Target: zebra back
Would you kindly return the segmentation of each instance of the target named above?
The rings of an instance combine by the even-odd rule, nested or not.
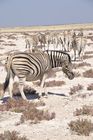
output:
[[[40,78],[40,76],[46,72],[48,69],[49,71],[50,66],[50,62],[48,56],[49,55],[47,55],[41,51],[36,51],[31,53],[23,52],[17,52],[9,56],[7,60],[6,65],[7,71],[10,70],[12,71],[12,73],[20,78],[25,78],[23,77],[29,78],[30,76],[32,81],[33,80]]]

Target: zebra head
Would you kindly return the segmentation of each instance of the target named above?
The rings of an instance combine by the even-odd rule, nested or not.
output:
[[[72,70],[72,64],[71,63],[67,64],[66,62],[66,64],[64,63],[63,67],[62,65],[62,70],[71,81],[74,77],[74,74]]]

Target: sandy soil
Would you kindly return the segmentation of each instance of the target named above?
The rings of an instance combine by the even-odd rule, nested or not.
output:
[[[88,58],[83,60],[83,62],[86,62],[90,64],[90,66],[85,66],[74,69],[74,73],[75,72],[80,74],[80,76],[76,77],[72,80],[67,79],[64,74],[60,71],[56,71],[56,77],[53,77],[46,80],[47,81],[52,80],[56,80],[65,81],[66,84],[59,87],[60,86],[54,87],[46,87],[48,92],[53,93],[48,95],[48,98],[44,98],[42,99],[45,103],[46,104],[44,108],[50,110],[48,111],[53,112],[57,113],[55,119],[48,121],[43,121],[37,124],[29,124],[28,122],[21,124],[17,126],[15,125],[20,119],[21,113],[5,112],[0,112],[0,133],[2,133],[6,130],[11,130],[9,131],[15,130],[19,132],[22,136],[24,135],[30,140],[93,140],[93,133],[92,133],[88,136],[79,136],[74,133],[71,132],[68,125],[69,124],[71,120],[75,120],[78,118],[84,118],[91,119],[92,123],[93,121],[93,117],[87,116],[74,116],[73,113],[76,109],[82,107],[82,105],[93,105],[93,90],[88,91],[87,88],[89,84],[93,83],[93,78],[87,78],[83,77],[83,72],[87,70],[92,69],[93,65],[93,56],[92,58]],[[6,55],[6,53],[12,50],[20,50],[24,51],[25,47],[25,42],[21,33],[17,34],[16,33],[13,35],[17,37],[14,39],[8,38],[9,33],[2,33],[1,36],[2,36],[1,40],[3,40],[0,44],[0,50],[1,58]],[[77,92],[76,94],[72,95],[69,94],[70,90],[73,86],[77,86],[78,84],[82,85],[83,89]],[[4,81],[6,74],[3,64],[0,67],[0,84]],[[93,40],[92,42],[89,38],[87,42],[92,44],[86,46],[86,50],[84,51],[92,52],[93,50]],[[87,35],[91,32],[93,36],[93,31],[85,31],[86,35]],[[72,63],[78,64],[82,62],[80,61],[76,61]],[[9,44],[9,40],[11,44],[11,42],[16,45],[10,46]],[[93,54],[88,54],[89,56]]]

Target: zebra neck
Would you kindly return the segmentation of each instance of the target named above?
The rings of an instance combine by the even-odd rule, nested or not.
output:
[[[61,67],[62,65],[61,66],[62,62],[61,64],[61,59],[59,58],[55,55],[50,55],[50,63],[52,68]]]

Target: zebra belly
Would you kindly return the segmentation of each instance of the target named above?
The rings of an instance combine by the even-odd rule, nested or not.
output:
[[[26,77],[26,81],[34,81],[39,80],[42,76],[43,75],[39,75],[37,76],[33,74],[28,74]]]

